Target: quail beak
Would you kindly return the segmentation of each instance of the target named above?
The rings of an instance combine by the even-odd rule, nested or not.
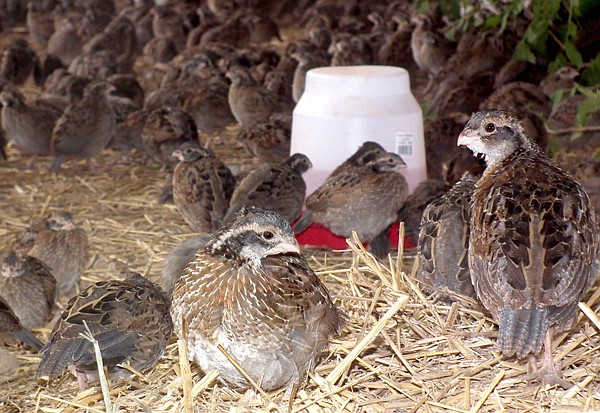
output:
[[[66,221],[62,227],[63,230],[72,230],[76,229],[76,225],[71,221]]]
[[[288,243],[284,242],[277,245],[277,249],[282,252],[279,253],[294,253],[299,254],[300,252],[299,246],[297,242],[292,244],[293,243]]]
[[[479,138],[476,131],[475,131],[471,129],[464,129],[459,135],[458,137],[457,146],[468,146],[476,142]]]

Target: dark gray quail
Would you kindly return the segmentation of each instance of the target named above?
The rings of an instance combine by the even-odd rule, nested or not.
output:
[[[232,80],[229,91],[228,98],[231,111],[237,121],[243,128],[247,128],[260,121],[266,120],[272,113],[280,111],[281,102],[278,97],[251,77],[250,73],[245,68],[239,67],[234,67],[227,72],[226,76]]]
[[[188,344],[189,357],[205,372],[215,369],[220,373],[219,380],[235,387],[247,388],[252,387],[217,347],[222,347],[254,381],[267,391],[285,387],[298,388],[307,371],[313,369],[321,352],[325,349],[331,336],[340,333],[343,326],[343,318],[334,305],[325,287],[299,252],[299,246],[287,221],[277,213],[255,208],[243,208],[234,218],[212,236],[205,246],[200,248],[177,283],[173,295],[171,314],[174,321],[176,334]],[[187,323],[187,337],[182,337],[182,325]]]
[[[32,333],[21,324],[18,318],[5,301],[0,298],[0,337],[7,335],[14,337],[26,344],[34,350],[38,350],[44,345]]]
[[[148,156],[156,162],[164,166],[176,163],[178,158],[173,157],[173,153],[182,143],[189,142],[200,144],[196,124],[189,114],[177,108],[169,106],[165,106],[151,112],[146,119],[142,132],[142,144]]]
[[[164,351],[172,332],[172,323],[169,314],[169,300],[162,289],[138,273],[131,273],[123,280],[110,280],[95,283],[70,300],[65,310],[54,326],[49,341],[41,350],[42,359],[36,372],[36,376],[49,380],[56,378],[68,367],[71,373],[77,377],[80,391],[84,390],[88,382],[98,380],[97,366],[93,344],[81,335],[87,332],[86,325],[98,342],[104,363],[109,372],[118,376],[125,376],[131,373],[118,364],[130,364],[132,368],[143,372],[153,367]]]
[[[51,166],[51,171],[58,171],[67,158],[85,159],[91,168],[90,159],[106,148],[112,137],[116,128],[116,122],[115,115],[108,99],[107,94],[113,89],[112,85],[102,81],[98,81],[91,84],[87,87],[81,100],[67,107],[62,115],[57,121],[53,131],[51,146],[55,158]]]
[[[173,173],[173,200],[183,218],[194,231],[208,233],[220,228],[229,205],[235,185],[235,179],[228,167],[215,156],[210,150],[203,148],[197,143],[185,142],[173,154],[179,161]]]
[[[437,179],[427,179],[419,184],[407,198],[402,208],[399,213],[399,221],[404,222],[404,230],[405,236],[412,238],[416,240],[418,236],[422,216],[425,209],[432,201],[438,199],[448,191],[449,187],[444,181]]]
[[[20,323],[24,328],[29,330],[42,327],[51,317],[52,310],[56,299],[57,283],[48,266],[37,258],[13,251],[3,257],[0,263],[0,299],[4,301],[17,317]]]
[[[52,269],[52,274],[56,278],[59,294],[67,295],[71,293],[83,272],[88,248],[88,241],[84,230],[76,225],[71,214],[65,211],[53,211],[43,220],[35,222],[28,228],[17,236],[15,249],[42,261]]]
[[[347,237],[352,236],[352,231],[356,231],[361,241],[370,242],[376,239],[381,234],[395,221],[408,195],[408,183],[398,170],[407,167],[401,157],[394,153],[382,153],[362,166],[351,166],[328,177],[325,182],[306,199],[304,213],[295,226],[296,233],[302,232],[310,223],[318,223],[323,225],[336,235]],[[387,255],[387,251],[377,252],[378,256]]]
[[[178,245],[166,258],[163,264],[162,274],[161,283],[162,281],[162,286],[169,297],[171,297],[176,284],[181,276],[183,275],[184,270],[193,259],[200,248],[206,245],[211,238],[211,234],[204,234],[197,237],[189,239]]]
[[[6,88],[0,94],[0,101],[3,105],[1,116],[3,128],[7,138],[22,152],[32,156],[27,166],[30,168],[34,166],[36,159],[38,155],[47,155],[51,153],[51,145],[52,131],[61,114],[60,110],[50,105],[45,105],[39,101],[27,103],[22,95],[18,91]]]
[[[552,358],[552,338],[555,333],[570,329],[575,321],[579,302],[586,291],[595,280],[600,263],[599,251],[600,233],[594,212],[583,188],[545,156],[535,144],[524,135],[520,122],[506,112],[494,110],[487,110],[474,113],[459,137],[457,143],[485,156],[487,167],[477,184],[473,195],[469,255],[469,264],[477,296],[499,324],[498,346],[505,357],[530,358],[534,371],[533,376],[547,383],[569,386],[559,375]],[[538,370],[534,358],[540,351],[543,344],[545,349],[543,366]]]
[[[467,171],[461,179],[444,195],[430,202],[423,213],[418,239],[416,263],[416,277],[423,282],[424,288],[429,291],[439,293],[445,300],[454,301],[453,293],[471,297],[476,296],[471,280],[468,262],[471,199],[477,179]]]
[[[241,181],[234,190],[227,213],[223,221],[230,219],[244,206],[251,206],[271,210],[279,213],[291,224],[301,212],[306,194],[306,185],[301,175],[313,166],[307,156],[303,154],[296,153],[277,165],[264,165],[252,171],[245,177]]]

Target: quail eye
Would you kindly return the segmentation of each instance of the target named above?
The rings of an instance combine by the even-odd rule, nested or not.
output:
[[[266,231],[262,233],[262,237],[266,240],[269,240],[273,238],[274,236],[274,234],[270,231]]]
[[[486,132],[490,133],[495,131],[495,125],[492,123],[487,123],[484,128]]]

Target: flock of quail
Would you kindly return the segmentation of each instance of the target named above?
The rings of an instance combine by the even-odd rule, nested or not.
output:
[[[76,376],[81,390],[98,375],[92,342],[83,336],[88,332],[98,341],[105,365],[116,375],[128,372],[117,365],[126,363],[141,371],[151,368],[161,356],[173,333],[187,342],[190,359],[206,372],[216,369],[222,382],[235,387],[250,388],[247,377],[266,390],[298,387],[332,337],[341,333],[346,320],[300,251],[295,235],[316,223],[345,238],[355,231],[379,258],[389,254],[389,226],[401,219],[418,242],[415,274],[425,288],[450,301],[461,295],[476,297],[499,324],[499,349],[505,357],[530,358],[535,378],[566,387],[552,359],[552,336],[570,328],[576,317],[577,305],[600,272],[600,234],[593,206],[584,188],[545,156],[546,136],[542,120],[550,116],[550,93],[573,82],[576,75],[566,70],[542,80],[539,73],[507,61],[520,32],[516,23],[500,34],[468,32],[454,45],[439,34],[440,13],[419,14],[405,1],[209,1],[173,1],[41,0],[3,10],[2,23],[26,22],[29,39],[17,39],[4,47],[0,60],[1,156],[6,158],[6,142],[30,158],[26,168],[45,168],[35,163],[51,155],[50,171],[60,172],[67,160],[86,160],[93,170],[91,159],[109,146],[123,157],[114,162],[132,162],[132,151],[159,165],[167,177],[159,202],[173,202],[183,219],[198,236],[177,247],[164,261],[161,288],[135,272],[122,279],[98,282],[76,293],[86,260],[87,236],[67,211],[57,211],[17,235],[12,250],[0,262],[0,332],[40,351],[42,358],[36,374],[51,381],[67,368]],[[409,195],[401,157],[367,141],[308,197],[302,175],[312,166],[305,154],[289,154],[292,109],[302,94],[306,71],[320,65],[390,64],[407,68],[413,80],[428,77],[425,93],[439,116],[425,124],[429,179]],[[240,126],[235,140],[261,165],[246,173],[235,173],[210,148],[223,143],[224,129],[235,122]],[[51,320],[56,300],[70,299],[44,345],[30,332]],[[302,34],[283,43],[278,23],[300,21]],[[23,85],[32,75],[41,93],[35,97],[26,95]],[[534,358],[544,346],[544,364],[538,369]]]

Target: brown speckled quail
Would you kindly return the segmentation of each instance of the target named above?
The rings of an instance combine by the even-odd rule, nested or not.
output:
[[[21,341],[30,347],[35,350],[39,350],[44,345],[32,333],[21,324],[18,318],[5,301],[0,297],[0,337],[4,340],[5,335],[9,335]]]
[[[65,211],[53,211],[45,219],[34,223],[28,228],[17,236],[15,248],[19,251],[40,259],[52,269],[52,273],[57,281],[57,286],[60,294],[70,294],[81,276],[84,268],[88,246],[87,236],[82,228],[76,226],[71,214]]]
[[[267,120],[256,123],[250,127],[240,129],[236,137],[237,142],[243,146],[249,154],[257,158],[260,162],[271,163],[279,163],[289,155],[291,139],[291,130],[292,116],[287,113],[273,113]]]
[[[84,390],[89,381],[97,380],[98,374],[93,344],[80,335],[86,333],[86,325],[98,342],[105,366],[109,372],[119,376],[125,376],[130,374],[128,370],[121,368],[118,364],[129,364],[138,371],[144,371],[152,368],[163,353],[172,332],[172,323],[169,314],[170,302],[162,289],[138,273],[131,273],[123,280],[110,280],[95,283],[70,300],[65,310],[54,326],[49,342],[40,351],[42,359],[35,374],[39,377],[52,380],[61,374],[66,367],[77,377],[80,391]]]
[[[220,230],[215,233],[205,246],[201,247],[178,281],[173,294],[171,314],[174,321],[176,334],[188,344],[189,357],[206,372],[216,369],[220,373],[219,380],[236,387],[247,388],[252,387],[217,347],[221,346],[233,358],[254,381],[267,391],[285,387],[298,388],[306,372],[314,367],[321,352],[327,347],[330,336],[340,333],[343,325],[343,318],[334,305],[325,287],[300,253],[298,244],[287,221],[277,213],[250,207],[244,208]],[[187,336],[182,338],[182,325],[187,323]]]
[[[544,155],[534,143],[524,135],[521,123],[505,111],[485,110],[473,115],[459,136],[458,143],[485,157],[487,166],[473,193],[469,254],[469,264],[477,296],[499,324],[498,346],[504,356],[521,358],[530,357],[534,371],[533,376],[547,383],[569,386],[559,375],[552,359],[552,338],[555,333],[569,329],[575,321],[579,302],[596,277],[600,264],[600,231],[588,197],[582,187]],[[543,367],[538,370],[534,358],[540,351],[543,344],[545,349]]]
[[[428,205],[423,213],[419,232],[416,263],[416,277],[423,282],[426,290],[441,294],[442,298],[453,301],[452,292],[467,296],[475,296],[468,264],[468,256],[470,221],[470,211],[471,199],[477,179],[467,171],[461,179],[444,195],[434,200]]]
[[[50,144],[52,136],[52,131],[56,122],[61,115],[59,110],[50,105],[45,105],[39,101],[27,103],[22,95],[18,91],[5,88],[0,94],[0,101],[3,105],[1,114],[2,122],[2,126],[8,139],[21,151],[26,154],[33,155],[27,166],[32,168],[38,155],[48,155],[51,151]]]
[[[420,15],[416,15],[411,20],[416,26],[411,35],[411,48],[414,60],[420,69],[427,72],[430,80],[428,85],[427,90],[432,86],[432,78],[439,73],[450,56],[453,52],[453,48],[450,42],[432,26],[431,20],[428,16]]]
[[[87,160],[91,168],[91,163],[90,159],[106,148],[112,137],[116,128],[116,120],[107,95],[113,88],[110,84],[101,81],[92,83],[87,87],[81,100],[67,107],[62,115],[58,120],[54,128],[51,144],[52,151],[55,157],[50,169],[57,172],[60,167],[68,158],[83,159]]]
[[[42,327],[49,320],[56,299],[57,283],[51,272],[50,268],[39,259],[13,251],[3,257],[0,263],[0,297],[14,313],[23,327],[29,330]]]
[[[224,219],[226,221],[234,216],[243,206],[251,206],[271,210],[279,213],[291,224],[301,212],[306,194],[306,184],[301,175],[313,166],[305,154],[296,153],[279,164],[262,166],[252,171],[245,177],[241,181],[234,190],[227,213]]]
[[[300,233],[312,222],[324,225],[332,232],[340,236],[350,237],[355,230],[362,242],[371,242],[377,238],[395,221],[408,195],[408,183],[398,170],[407,166],[398,154],[385,152],[379,154],[362,166],[350,166],[329,176],[325,182],[306,199],[304,215],[299,219],[295,226],[296,233]],[[378,256],[387,255],[389,244],[384,250],[373,251]]]
[[[233,67],[226,73],[227,77],[231,79],[232,83],[229,89],[228,99],[232,114],[240,125],[244,128],[251,127],[254,123],[265,120],[273,113],[280,111],[281,103],[277,96],[253,79],[247,69],[240,67]]]
[[[173,152],[173,156],[180,160],[173,173],[173,200],[183,218],[194,231],[208,233],[212,232],[220,227],[222,223],[235,187],[235,179],[228,167],[215,156],[210,150],[203,148],[197,143],[186,142]]]
[[[0,56],[0,78],[7,80],[12,83],[18,85],[22,85],[32,72],[35,64],[38,59],[36,54],[27,41],[23,39],[15,39],[3,50]]]
[[[188,113],[174,107],[169,106],[165,106],[151,112],[146,118],[142,132],[142,143],[145,150],[149,157],[156,162],[164,166],[177,163],[177,158],[173,157],[173,152],[182,144],[186,142],[199,143],[198,131],[195,122]]]

